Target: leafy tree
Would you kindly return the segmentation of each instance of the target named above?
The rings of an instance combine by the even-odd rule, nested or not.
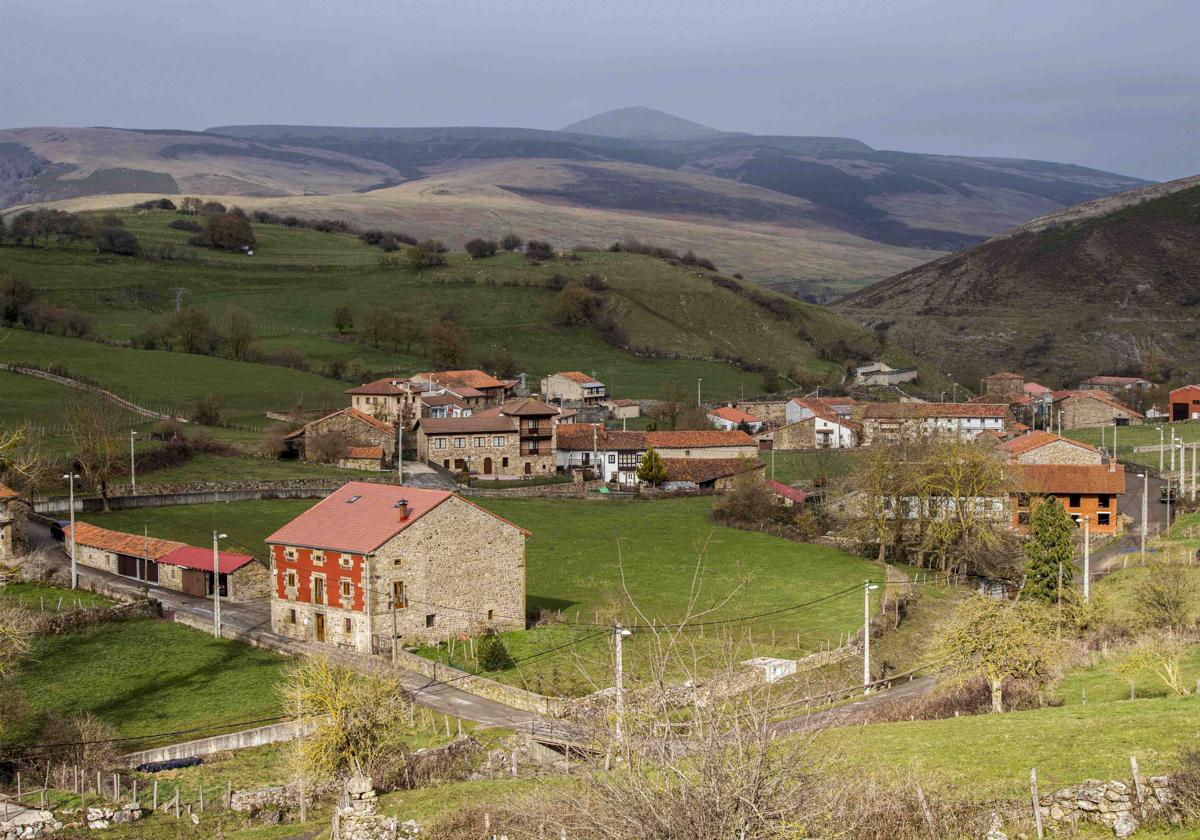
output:
[[[215,201],[208,201],[201,204],[198,210],[205,215],[220,215],[226,213],[226,207],[222,203]]]
[[[205,312],[195,307],[185,307],[170,320],[169,332],[180,350],[188,353],[205,354],[212,353],[220,339]]]
[[[1060,642],[1055,641],[1052,623],[1044,606],[1030,601],[1013,602],[973,594],[960,604],[940,630],[939,656],[946,662],[946,668],[960,680],[983,677],[990,688],[993,713],[1003,713],[1003,682],[1010,679],[1029,679],[1045,683],[1060,664],[1062,653]]]
[[[446,261],[444,255],[436,250],[428,249],[423,242],[422,244],[408,248],[408,260],[411,267],[416,270],[424,270],[445,265]]]
[[[0,245],[4,241],[7,230],[5,222],[3,216],[0,216]]]
[[[469,350],[469,337],[466,331],[453,320],[443,319],[430,326],[426,335],[426,353],[433,364],[439,367],[456,368],[466,363]]]
[[[1188,639],[1169,630],[1165,632],[1152,632],[1140,638],[1117,666],[1117,671],[1132,681],[1145,670],[1153,672],[1173,694],[1185,695],[1189,693],[1185,681],[1183,660],[1191,652],[1192,644]]]
[[[465,245],[465,249],[470,256],[474,259],[482,259],[493,256],[497,252],[499,245],[496,241],[477,238],[468,241]]]
[[[353,329],[354,322],[351,309],[347,306],[339,306],[335,308],[333,316],[333,323],[335,328],[340,335],[345,335]]]
[[[1187,630],[1195,623],[1200,607],[1200,571],[1193,567],[1169,563],[1153,563],[1134,587],[1135,608],[1143,625],[1153,628],[1164,628],[1177,633]]]
[[[6,277],[0,280],[0,322],[10,324],[15,323],[19,320],[22,310],[35,301],[36,294],[33,288],[25,281],[15,277]]]
[[[1034,505],[1030,523],[1031,535],[1025,546],[1025,579],[1022,596],[1053,604],[1061,601],[1063,593],[1069,593],[1075,552],[1073,539],[1074,523],[1057,500],[1052,498],[1042,500]]]
[[[576,326],[588,324],[599,310],[602,300],[596,295],[581,286],[572,284],[562,289],[555,301],[553,310],[555,322],[563,326]]]
[[[253,320],[249,312],[240,307],[230,307],[227,311],[228,330],[226,340],[230,355],[233,359],[241,361],[247,360],[255,342],[255,330]]]
[[[223,399],[218,395],[210,393],[198,400],[191,414],[191,420],[196,423],[215,426],[220,425],[222,418]]]
[[[519,363],[516,357],[508,350],[502,347],[496,347],[487,354],[481,361],[482,367],[497,377],[506,378],[513,378],[519,373]]]
[[[666,480],[667,474],[665,464],[657,451],[652,447],[646,451],[637,470],[637,478],[656,487]]]
[[[507,251],[518,251],[524,246],[524,242],[522,238],[514,234],[510,233],[504,236],[500,243],[501,247]]]
[[[767,393],[779,393],[782,389],[781,379],[777,371],[773,369],[767,369],[763,374],[763,378],[764,388]]]
[[[514,667],[515,664],[499,633],[493,628],[489,627],[478,640],[476,645],[479,667],[485,671],[499,671]]]
[[[198,214],[203,203],[198,197],[184,196],[180,201],[178,212],[187,215],[194,215]]]
[[[249,220],[244,216],[228,213],[218,212],[207,215],[203,232],[192,239],[192,244],[234,251],[254,245],[256,240]]]

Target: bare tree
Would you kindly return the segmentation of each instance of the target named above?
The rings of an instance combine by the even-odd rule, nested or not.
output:
[[[240,307],[230,307],[226,313],[228,328],[226,339],[229,350],[229,354],[233,359],[241,361],[247,360],[255,340],[255,332],[254,323],[250,313]]]
[[[110,402],[95,396],[82,396],[74,401],[70,409],[68,425],[74,448],[75,461],[90,485],[100,495],[104,512],[110,512],[110,484],[122,474],[126,457],[127,424],[125,415]]]

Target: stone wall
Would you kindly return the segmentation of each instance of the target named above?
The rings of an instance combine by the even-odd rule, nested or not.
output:
[[[387,461],[391,462],[395,452],[396,436],[394,430],[386,430],[380,429],[348,413],[337,413],[305,425],[304,438],[319,436],[334,433],[343,434],[352,446],[377,446],[382,448]]]
[[[159,616],[158,602],[148,598],[114,606],[72,610],[46,615],[39,615],[35,620],[33,631],[36,635],[54,636],[64,634],[75,630],[100,624],[120,622],[145,618],[154,618]]]
[[[813,417],[777,428],[759,437],[772,440],[774,450],[782,452],[787,451],[816,449],[815,417]]]
[[[212,755],[221,752],[289,741],[314,730],[316,723],[302,725],[293,720],[209,737],[131,753],[124,756],[125,761],[131,768],[143,764],[187,757]]]
[[[227,576],[228,600],[239,602],[262,599],[269,596],[271,577],[269,569],[261,562],[254,560],[231,574]]]
[[[1131,836],[1143,822],[1172,816],[1172,797],[1169,776],[1153,776],[1141,780],[1141,796],[1139,802],[1138,787],[1133,782],[1088,780],[1077,786],[1058,790],[1040,798],[1040,810],[1043,821],[1073,826],[1081,822],[1100,823],[1113,830],[1116,837],[1122,838]]]
[[[1017,462],[1023,464],[1050,464],[1093,465],[1102,463],[1101,453],[1097,450],[1082,446],[1063,440],[1051,442],[1017,456]]]
[[[523,471],[523,459],[520,454],[519,438],[515,427],[507,431],[463,432],[429,435],[422,428],[417,430],[417,450],[418,460],[429,462],[458,473],[467,465],[474,474],[485,474],[484,461],[490,458],[492,462],[491,474],[518,475]],[[454,445],[461,439],[463,446]],[[496,445],[495,440],[501,440],[502,444]]]
[[[759,400],[757,401],[740,401],[735,403],[735,407],[764,421],[773,426],[778,426],[786,424],[786,407],[789,401],[785,400]]]
[[[605,484],[601,479],[581,482],[566,482],[555,484],[522,486],[507,488],[488,488],[476,487],[466,488],[461,491],[462,495],[486,498],[491,497],[501,498],[506,497],[541,497],[550,498],[573,497],[600,497],[593,492]]]
[[[1091,397],[1066,398],[1054,407],[1056,421],[1061,413],[1061,428],[1066,429],[1111,425],[1115,417],[1129,418],[1130,424],[1142,424],[1141,418],[1134,417],[1131,411]]]

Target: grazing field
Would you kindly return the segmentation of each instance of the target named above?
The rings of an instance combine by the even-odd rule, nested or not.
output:
[[[772,478],[772,461],[774,461],[774,479],[787,484],[840,478],[850,474],[858,457],[857,450],[809,450],[811,451],[778,452],[773,455],[769,452],[760,452],[759,457],[766,465],[766,478]]]
[[[157,735],[189,729],[224,726],[236,721],[249,721],[276,716],[280,708],[275,690],[289,659],[242,643],[214,639],[209,635],[178,624],[148,619],[101,625],[62,635],[35,639],[29,654],[21,659],[14,681],[35,714],[55,712],[66,716],[89,712],[111,724],[120,736],[146,738],[139,746],[182,740],[177,736]]]
[[[550,625],[504,634],[506,644],[517,661],[547,652],[550,648],[594,635],[585,642],[497,675],[499,679],[553,693],[581,693],[608,684],[611,664],[605,627],[618,618],[625,624],[670,623],[687,619],[693,580],[698,581],[693,612],[705,611],[705,621],[722,620],[781,609],[849,590],[821,604],[750,622],[725,624],[742,659],[755,652],[794,656],[810,652],[861,626],[861,582],[883,576],[876,564],[840,551],[714,525],[708,519],[712,499],[700,498],[645,502],[487,498],[479,503],[534,532],[526,545],[527,610],[551,620]],[[314,503],[301,500],[181,506],[86,515],[86,520],[105,527],[138,532],[200,544],[217,528],[229,534],[232,548],[262,556],[264,537]],[[627,667],[633,680],[646,677],[653,633],[639,632],[627,642]],[[704,636],[689,630],[691,640],[713,656],[723,630],[711,627]],[[447,659],[450,651],[445,646],[422,651],[432,657]],[[453,660],[458,666],[475,667],[463,658],[460,644]]]
[[[60,600],[64,610],[73,608],[77,602],[79,606],[86,608],[111,606],[113,602],[103,596],[88,591],[31,582],[10,582],[0,587],[0,600],[16,604],[25,609],[37,611],[57,611]]]
[[[1169,446],[1173,430],[1176,442],[1182,441],[1188,444],[1200,443],[1200,422],[1191,421],[1171,424],[1148,424],[1120,427],[1116,431],[1117,454],[1122,461],[1147,465],[1157,468],[1160,454],[1156,451],[1137,453],[1133,451],[1138,446],[1158,446],[1161,440]],[[1113,426],[1083,428],[1065,431],[1063,435],[1095,446],[1103,444],[1111,451],[1113,444]],[[1164,467],[1170,468],[1170,451],[1164,453]],[[1189,464],[1191,455],[1189,450],[1188,454]]]

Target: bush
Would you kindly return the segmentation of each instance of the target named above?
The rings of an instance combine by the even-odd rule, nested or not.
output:
[[[475,259],[481,259],[493,256],[497,252],[499,245],[496,241],[478,238],[468,241],[465,245],[465,249],[470,256]]]
[[[421,270],[433,268],[445,265],[446,260],[442,252],[428,248],[423,244],[410,247],[408,251],[408,263],[414,270]]]
[[[525,253],[530,259],[542,261],[546,261],[554,259],[555,253],[553,246],[547,241],[530,240],[525,247]]]
[[[168,223],[169,228],[195,233],[199,233],[203,229],[201,224],[196,220],[189,218],[175,219]]]
[[[482,670],[491,672],[504,670],[514,667],[515,664],[501,637],[494,628],[490,628],[478,639],[476,647],[479,666]]]
[[[555,302],[553,311],[555,323],[565,326],[577,326],[590,323],[599,312],[603,301],[598,296],[578,285],[571,285],[563,288]]]
[[[228,213],[214,213],[207,215],[204,230],[190,240],[191,244],[206,247],[210,247],[233,251],[251,247],[256,241],[249,220],[243,215]]]
[[[141,253],[140,243],[134,234],[118,226],[104,226],[96,233],[95,242],[98,251],[102,253],[111,253],[120,255],[137,256]]]
[[[1200,818],[1200,748],[1190,746],[1184,748],[1180,754],[1179,767],[1172,777],[1172,789],[1181,812],[1189,820]]]
[[[150,431],[151,440],[166,441],[180,439],[186,437],[181,423],[174,418],[168,418],[157,421],[152,427]]]
[[[215,426],[220,425],[222,418],[223,399],[218,395],[210,393],[199,400],[193,410],[190,419],[196,423]]]
[[[502,237],[500,244],[503,249],[507,251],[519,251],[524,245],[522,238],[514,234],[510,233]]]

